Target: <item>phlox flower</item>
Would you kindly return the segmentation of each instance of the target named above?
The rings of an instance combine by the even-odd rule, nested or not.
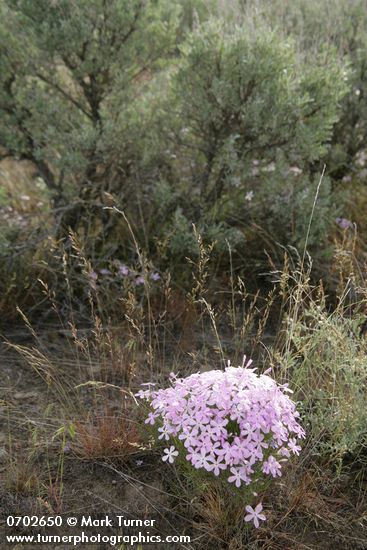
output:
[[[104,276],[111,275],[111,271],[110,270],[106,268],[103,268],[99,270],[100,274]]]
[[[128,267],[124,264],[120,264],[118,268],[118,274],[121,276],[125,277],[129,275],[130,271]]]
[[[209,457],[210,463],[208,468],[208,471],[213,471],[214,475],[219,476],[220,472],[220,470],[225,470],[227,467],[225,463],[221,462],[221,461],[220,457]]]
[[[281,475],[282,463],[293,454],[298,455],[301,449],[298,443],[299,438],[305,437],[305,432],[298,422],[299,414],[294,403],[289,396],[290,390],[286,385],[279,385],[267,374],[258,375],[255,368],[249,368],[252,362],[245,359],[241,367],[232,367],[229,362],[225,370],[214,370],[196,373],[184,378],[178,378],[174,373],[170,374],[170,387],[163,389],[150,388],[136,394],[141,398],[148,401],[152,410],[145,422],[152,424],[159,420],[161,426],[158,430],[159,439],[182,441],[186,460],[190,462],[195,469],[202,469],[233,484],[238,488],[255,482],[259,471],[266,475],[277,477]],[[254,509],[250,506],[246,507],[247,512],[246,521],[253,521],[255,526],[259,526],[259,520],[265,520],[261,504]],[[163,461],[171,463],[179,452],[172,446],[164,451]]]
[[[186,455],[186,459],[194,465],[199,459],[199,453],[191,447],[189,447],[188,450],[188,454]]]
[[[343,229],[347,229],[352,228],[354,227],[353,222],[345,218],[341,217],[337,217],[335,220],[336,224],[340,226]]]
[[[136,397],[140,398],[141,399],[149,400],[151,394],[150,390],[138,390],[140,391],[136,393]]]
[[[263,463],[262,471],[266,474],[270,474],[274,477],[281,476],[281,466],[279,462],[271,455],[270,455],[268,459],[265,461]]]
[[[284,457],[289,458],[291,455],[289,451],[286,447],[281,447],[283,448],[280,448],[279,452],[280,456]]]
[[[261,513],[263,509],[261,502],[253,509],[250,505],[246,506],[246,510],[248,513],[244,518],[246,522],[248,522],[253,521],[256,528],[260,527],[259,526],[259,520],[263,521],[267,520],[265,515]]]
[[[169,429],[168,431],[167,427],[160,427],[159,429],[158,427],[158,432],[160,432],[160,436],[159,434],[158,439],[164,439],[168,441],[169,439]]]
[[[210,461],[211,457],[207,454],[205,448],[202,447],[199,452],[195,455],[192,462],[196,469],[203,468],[208,471],[212,470],[211,469],[211,466]]]
[[[296,440],[292,438],[288,442],[288,446],[289,448],[294,454],[299,455],[300,451],[301,451],[301,447],[296,444]]]
[[[173,463],[175,459],[175,457],[179,454],[177,450],[176,451],[174,446],[170,446],[170,447],[168,450],[167,448],[163,450],[165,454],[162,458],[163,461],[168,461],[169,463]]]
[[[220,447],[215,449],[215,454],[219,456],[222,456],[225,463],[229,466],[230,466],[236,461],[238,457],[237,456],[236,449],[231,446],[226,440]]]
[[[241,482],[244,481],[245,483],[249,481],[250,479],[246,473],[246,469],[244,467],[238,468],[232,467],[230,470],[233,475],[229,477],[228,478],[228,482],[232,483],[233,482],[235,483],[236,487],[240,487],[241,486]]]
[[[154,413],[150,412],[146,420],[145,421],[146,424],[154,425],[156,420],[156,415]]]

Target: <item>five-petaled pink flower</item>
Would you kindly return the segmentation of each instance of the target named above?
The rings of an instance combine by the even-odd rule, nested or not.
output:
[[[120,265],[118,269],[118,273],[122,276],[128,276],[130,271],[128,267],[124,264],[120,264]]]
[[[257,529],[259,526],[259,520],[263,521],[267,520],[265,515],[261,513],[263,509],[262,505],[260,502],[254,509],[250,506],[249,505],[245,508],[248,513],[243,519],[247,522],[254,521],[254,525]]]
[[[148,415],[147,419],[145,420],[145,424],[147,424],[154,425],[155,423],[156,417],[154,413],[150,412]]]
[[[301,451],[301,447],[296,444],[296,440],[293,438],[288,441],[288,446],[289,448],[294,454],[299,455],[300,451]]]
[[[138,396],[149,401],[152,411],[147,420],[147,424],[159,421],[158,438],[171,442],[177,438],[181,443],[186,460],[197,470],[201,469],[226,479],[238,488],[255,483],[259,472],[274,477],[281,476],[282,464],[290,455],[299,453],[298,438],[305,438],[305,432],[298,422],[299,414],[294,403],[287,394],[291,391],[284,385],[280,385],[266,373],[258,375],[255,368],[250,368],[251,362],[244,361],[243,366],[236,368],[230,365],[224,370],[215,370],[195,373],[185,378],[178,378],[175,374],[170,375],[170,387],[157,390],[153,388],[139,392]],[[164,450],[163,460],[172,463],[179,452],[173,446]],[[261,509],[257,506],[254,511],[250,506],[248,516],[257,524],[262,518]]]
[[[163,461],[168,461],[169,463],[173,463],[175,459],[176,456],[178,456],[178,451],[174,449],[176,448],[174,446],[170,446],[170,449],[164,449],[164,451],[165,455],[162,458]]]

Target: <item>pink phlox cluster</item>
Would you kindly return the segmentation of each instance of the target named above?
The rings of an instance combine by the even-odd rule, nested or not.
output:
[[[174,375],[170,376],[171,386],[166,389],[145,389],[136,394],[150,403],[152,410],[145,422],[150,424],[159,423],[159,438],[168,441],[180,439],[186,449],[185,458],[197,469],[201,468],[218,476],[222,474],[226,476],[228,481],[239,488],[242,484],[249,485],[261,474],[277,477],[281,475],[282,464],[293,454],[299,454],[298,438],[305,438],[305,433],[298,422],[299,414],[294,403],[287,394],[291,391],[284,385],[279,385],[267,374],[257,374],[254,368],[250,368],[251,360],[245,365],[245,359],[242,367],[234,367],[229,364],[225,370],[215,370],[194,374],[185,378],[178,378]],[[175,448],[165,449],[163,460],[172,462],[178,453]]]

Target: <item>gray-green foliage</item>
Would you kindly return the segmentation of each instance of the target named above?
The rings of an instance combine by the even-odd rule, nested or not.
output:
[[[296,166],[289,169],[284,167],[264,175],[264,180],[261,186],[248,206],[252,219],[257,219],[260,225],[269,229],[280,243],[294,246],[302,253],[307,241],[307,248],[320,257],[331,252],[321,246],[327,241],[330,228],[335,222],[335,218],[341,210],[337,192],[333,192],[330,179],[325,175],[322,179],[319,173],[313,175],[300,173]],[[311,219],[311,225],[309,235],[308,230]],[[319,187],[320,177],[322,182]]]
[[[1,254],[6,251],[9,244],[9,234],[11,234],[11,231],[9,230],[7,221],[4,223],[3,219],[0,223],[0,254]],[[0,186],[0,208],[2,209],[7,205],[8,201],[8,199],[4,191]]]
[[[0,115],[1,121],[0,144],[10,154],[33,161],[47,184],[54,192],[54,197],[78,202],[97,200],[102,188],[110,190],[115,185],[119,190],[123,183],[122,176],[116,184],[116,173],[126,173],[131,162],[131,141],[139,142],[131,108],[143,85],[137,85],[158,66],[174,43],[178,14],[177,5],[166,0],[142,2],[138,0],[83,0],[76,2],[69,0],[1,1],[0,46],[1,50],[0,73]]]
[[[302,413],[307,426],[310,448],[313,453],[340,460],[348,455],[356,458],[363,453],[367,443],[366,377],[367,373],[366,344],[359,336],[361,318],[349,319],[339,310],[332,314],[327,312],[323,304],[312,302],[309,308],[300,316],[291,334],[292,360],[288,356],[282,367],[288,370],[290,385],[295,391],[296,398],[301,400]]]
[[[218,21],[212,20],[190,35],[182,50],[182,60],[172,81],[175,109],[171,139],[175,141],[175,152],[180,161],[179,167],[184,168],[178,176],[182,197],[191,203],[193,217],[198,213],[210,223],[246,225],[250,222],[262,223],[284,243],[289,242],[300,245],[306,233],[301,234],[307,225],[302,220],[296,232],[282,230],[292,224],[291,213],[297,217],[311,211],[315,178],[309,174],[311,166],[326,154],[335,124],[339,115],[339,103],[348,89],[348,68],[329,52],[321,51],[311,59],[297,55],[294,41],[282,38],[259,27],[254,31],[247,26],[224,28]],[[302,178],[295,178],[283,169],[294,165],[303,172]],[[247,208],[245,197],[248,192],[253,193],[254,199],[251,208]],[[292,204],[278,199],[279,194],[285,196],[290,189]],[[327,234],[324,227],[316,229],[315,242],[323,231],[323,239]],[[329,199],[324,192],[324,208]],[[278,181],[283,177],[283,190]],[[278,220],[284,225],[280,232]]]
[[[270,28],[276,28],[283,36],[293,38],[301,55],[313,55],[322,48],[336,50],[340,58],[350,62],[350,92],[342,99],[340,119],[334,128],[332,140],[333,146],[327,159],[329,171],[336,177],[340,177],[348,173],[353,167],[353,162],[357,153],[366,147],[367,139],[367,12],[365,0],[326,0],[319,2],[307,0],[259,0],[242,5],[239,1],[234,13],[237,19],[251,20],[254,25],[265,24]]]
[[[303,162],[315,160],[323,154],[333,126],[338,118],[337,103],[347,90],[345,84],[346,74],[343,68],[332,58],[322,55],[310,62],[304,62],[296,57],[294,45],[291,41],[280,40],[278,36],[259,29],[255,33],[244,27],[223,31],[217,22],[212,22],[192,35],[183,51],[184,58],[175,80],[176,92],[179,98],[179,114],[183,125],[187,123],[182,141],[185,147],[194,146],[203,159],[205,178],[203,182],[205,189],[213,172],[225,171],[224,176],[239,175],[239,169],[244,167],[249,158],[254,158],[258,155],[273,158],[279,148]]]
[[[209,7],[203,1],[135,0],[83,0],[76,2],[69,0],[1,0],[0,47],[0,145],[7,154],[31,160],[48,186],[62,215],[57,224],[65,229],[59,236],[65,236],[68,227],[87,236],[91,228],[103,228],[93,243],[93,254],[106,255],[127,250],[117,217],[103,208],[107,193],[128,215],[139,239],[154,253],[157,241],[166,243],[166,256],[185,258],[195,250],[191,227],[194,222],[206,241],[216,241],[218,253],[243,246],[248,229],[261,226],[277,241],[302,246],[307,225],[306,213],[311,211],[317,177],[312,172],[326,153],[340,114],[339,105],[348,90],[348,70],[329,47],[301,53],[295,39],[281,29],[270,31],[264,24],[252,25],[245,21],[237,27],[214,18],[207,21]],[[334,215],[334,200],[325,182],[309,242],[316,245],[326,239],[329,219]],[[302,177],[295,177],[287,171],[292,166],[302,171]],[[185,39],[188,26],[192,30]]]

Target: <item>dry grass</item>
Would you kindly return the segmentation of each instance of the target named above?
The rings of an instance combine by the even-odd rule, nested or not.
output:
[[[10,459],[8,465],[4,483],[7,490],[23,495],[38,494],[40,490],[41,481],[40,480],[40,473],[36,464],[28,457],[19,455]]]
[[[86,459],[104,459],[111,458],[123,460],[135,453],[139,450],[140,442],[137,426],[121,417],[109,414],[98,416],[92,416],[85,421],[78,420],[75,424],[75,437],[72,443],[71,448],[78,457]]]
[[[306,393],[305,403],[313,407],[311,393],[322,387],[332,401],[341,396],[331,382],[334,374],[323,365],[312,369],[301,361],[312,350],[316,358],[322,358],[324,338],[332,338],[342,352],[351,356],[355,343],[326,309],[327,298],[323,286],[311,283],[310,266],[299,258],[285,254],[283,271],[269,266],[275,286],[265,295],[248,293],[244,281],[232,273],[230,289],[210,289],[210,252],[198,237],[199,257],[192,265],[193,280],[192,291],[186,296],[171,285],[169,278],[163,282],[161,296],[145,296],[151,291],[148,286],[142,291],[130,289],[118,297],[121,316],[121,323],[112,324],[108,315],[109,302],[104,302],[103,290],[92,284],[87,276],[92,269],[75,238],[72,248],[83,270],[89,305],[89,317],[93,326],[85,327],[79,322],[77,313],[71,309],[68,320],[59,315],[55,342],[39,334],[24,314],[23,319],[33,340],[33,345],[12,344],[14,348],[44,381],[54,402],[58,402],[61,442],[56,459],[49,461],[49,481],[40,496],[54,509],[62,509],[67,496],[64,491],[64,460],[82,459],[93,463],[103,460],[117,464],[142,451],[149,456],[146,443],[149,436],[139,418],[131,395],[142,382],[154,381],[164,385],[171,369],[184,375],[194,371],[218,368],[228,356],[235,362],[246,353],[256,358],[260,372],[272,366],[273,376],[295,389],[297,398]],[[205,535],[200,548],[240,550],[246,540],[250,550],[305,549],[317,548],[300,531],[300,524],[309,532],[324,531],[345,541],[349,540],[354,502],[359,502],[359,519],[365,512],[360,496],[349,492],[333,493],[336,471],[332,458],[320,457],[318,443],[325,435],[314,427],[308,430],[309,440],[299,460],[294,462],[280,485],[262,495],[269,521],[256,532],[248,530],[242,521],[245,502],[236,500],[216,486],[207,486],[194,501],[188,485],[175,480],[189,523]],[[342,319],[357,314],[364,305],[363,282],[360,271],[354,279],[358,300],[352,307],[344,273],[351,267],[344,264],[350,242],[341,234],[340,253],[335,259],[335,273],[339,272],[336,314]],[[27,468],[12,475],[12,490],[37,490]],[[51,290],[44,283],[44,292],[57,318],[58,304]],[[326,332],[316,344],[320,318]],[[308,315],[323,307],[319,321]],[[72,293],[72,279],[66,279],[66,288]],[[298,344],[306,334],[312,339],[308,342]],[[320,469],[325,465],[332,474],[328,475]],[[66,259],[63,268],[68,278],[68,265]],[[72,425],[72,434],[62,427]],[[341,377],[338,384],[344,384],[346,379]],[[56,453],[50,446],[49,453]],[[53,432],[59,428],[53,424]]]
[[[236,549],[240,549],[244,539],[248,538],[248,530],[243,521],[246,503],[243,499],[234,498],[229,491],[224,491],[222,486],[218,484],[213,484],[212,486],[208,486],[204,489],[195,506],[201,520],[197,524],[198,528],[206,533],[212,542],[212,544],[222,545],[227,548]]]

